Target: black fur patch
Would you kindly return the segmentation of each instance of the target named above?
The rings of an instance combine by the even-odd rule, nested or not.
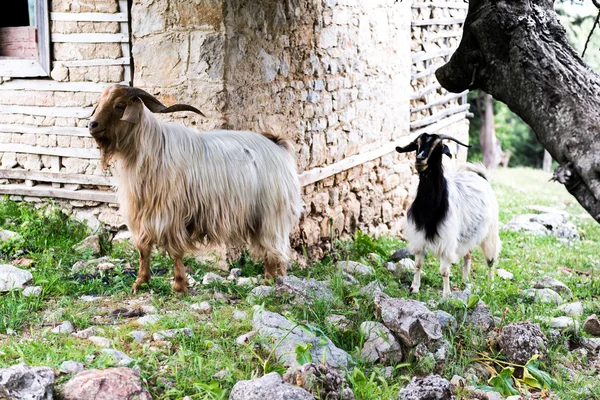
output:
[[[419,174],[419,185],[415,199],[408,211],[408,216],[414,223],[419,230],[424,230],[426,239],[432,241],[438,233],[439,224],[445,217],[449,209],[447,182],[443,175],[442,158],[442,148],[439,146],[434,148],[428,162],[428,168]]]

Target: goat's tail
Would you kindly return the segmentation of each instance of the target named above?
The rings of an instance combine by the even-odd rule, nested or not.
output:
[[[280,146],[289,152],[293,152],[294,149],[293,142],[288,138],[278,134],[263,132],[262,135],[272,141],[276,144]]]
[[[488,172],[487,168],[481,163],[467,163],[460,165],[457,169],[457,171],[471,172],[475,173],[485,179],[489,181]]]

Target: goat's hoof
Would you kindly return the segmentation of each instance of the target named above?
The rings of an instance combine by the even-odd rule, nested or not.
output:
[[[183,285],[179,286],[174,286],[173,289],[176,293],[177,295],[181,297],[187,295],[188,293],[188,289],[186,285]]]
[[[416,287],[411,286],[409,290],[409,291],[411,294],[415,294],[419,292],[419,288],[414,288]]]

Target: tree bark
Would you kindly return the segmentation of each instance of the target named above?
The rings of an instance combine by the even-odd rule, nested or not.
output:
[[[539,141],[559,165],[554,175],[592,216],[600,223],[600,77],[589,68],[567,42],[565,31],[558,21],[553,8],[554,0],[471,0],[460,44],[450,61],[435,72],[441,85],[451,92],[480,88],[504,103],[532,127]]]
[[[493,97],[489,94],[485,93],[483,97],[484,97],[485,110],[482,117],[482,122],[480,130],[480,144],[482,149],[483,159],[483,164],[490,169],[495,169],[498,165],[500,161],[500,156],[497,145],[497,140],[495,132],[494,114],[493,105]]]

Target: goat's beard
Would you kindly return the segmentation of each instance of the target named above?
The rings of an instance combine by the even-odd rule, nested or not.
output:
[[[113,141],[109,140],[105,138],[95,138],[96,141],[100,149],[101,157],[101,165],[103,170],[108,170],[109,166],[111,160],[116,151],[115,145],[114,145]]]

